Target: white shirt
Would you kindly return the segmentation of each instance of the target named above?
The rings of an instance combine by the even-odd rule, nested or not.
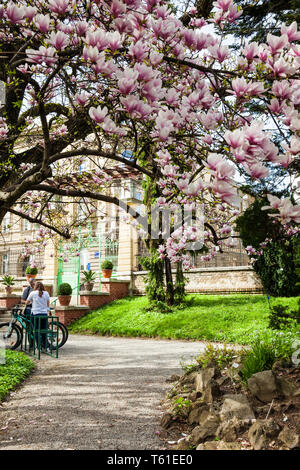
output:
[[[47,291],[43,291],[43,294],[40,298],[39,293],[39,291],[35,290],[37,291],[32,291],[29,295],[27,299],[27,301],[32,301],[32,306],[31,313],[34,315],[43,314],[47,314],[48,312],[48,302],[50,299],[49,293]]]

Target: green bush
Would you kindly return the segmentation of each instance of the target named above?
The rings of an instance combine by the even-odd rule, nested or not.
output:
[[[34,275],[38,273],[38,269],[35,267],[28,266],[25,271],[25,274],[30,274]]]
[[[243,366],[240,372],[240,375],[244,383],[247,383],[249,378],[254,374],[266,370],[270,370],[276,360],[276,353],[273,349],[271,345],[263,342],[258,341],[246,355],[245,359],[243,361]]]
[[[264,250],[262,254],[253,265],[254,270],[259,276],[265,290],[269,295],[285,297],[296,296],[300,294],[300,288],[297,284],[296,268],[294,261],[294,252],[295,240],[283,240],[271,241]]]
[[[112,261],[108,260],[104,260],[101,264],[101,269],[106,270],[111,270],[113,269],[113,265]]]
[[[269,317],[269,323],[268,327],[274,329],[279,329],[292,328],[296,327],[297,323],[300,323],[300,300],[299,298],[298,307],[298,311],[291,311],[288,307],[281,304],[273,306],[271,309]]]
[[[58,295],[61,296],[68,296],[72,295],[72,288],[70,284],[66,283],[61,283],[58,287]]]
[[[257,197],[254,201],[241,216],[236,219],[236,229],[239,233],[243,243],[244,247],[251,246],[257,250],[261,250],[261,245],[266,239],[270,240],[262,251],[262,253],[253,264],[253,268],[260,278],[265,291],[270,295],[277,297],[289,297],[299,295],[300,291],[299,279],[300,273],[300,237],[296,235],[288,238],[284,232],[282,224],[276,221],[268,215],[272,211],[260,210],[264,206],[268,206],[270,202],[266,199]]]
[[[236,350],[225,345],[220,347],[212,345],[213,344],[208,344],[205,348],[204,352],[195,358],[196,362],[202,367],[206,367],[209,363],[213,363],[217,365],[221,368],[223,368],[230,364],[237,356],[237,352]]]
[[[17,385],[29,375],[30,371],[34,368],[34,364],[31,359],[24,354],[20,352],[5,350],[5,357],[6,361],[5,364],[0,364],[0,401],[11,391],[15,389]]]

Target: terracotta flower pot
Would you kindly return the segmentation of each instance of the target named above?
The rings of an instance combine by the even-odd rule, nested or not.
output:
[[[29,279],[33,278],[34,280],[36,278],[37,274],[26,274],[26,278],[28,282],[29,280]]]
[[[58,295],[59,304],[62,306],[69,306],[71,300],[71,296],[64,295],[60,295],[59,297]]]
[[[7,286],[6,285],[5,290],[8,295],[12,293],[13,288],[11,286]]]
[[[84,282],[84,287],[86,291],[92,291],[93,289],[94,283],[92,282],[86,282],[85,284]]]
[[[102,272],[103,277],[106,278],[110,278],[112,274],[112,269],[103,269]]]

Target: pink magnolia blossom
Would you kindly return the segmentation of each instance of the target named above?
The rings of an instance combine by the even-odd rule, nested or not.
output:
[[[298,205],[293,205],[291,201],[287,198],[286,198],[282,200],[282,204],[278,207],[279,213],[280,214],[269,214],[270,217],[275,217],[280,218],[283,223],[287,223],[291,222],[300,223],[300,206]]]
[[[228,46],[215,45],[213,46],[208,48],[210,54],[213,58],[218,60],[218,62],[222,63],[224,60],[228,58],[229,54],[229,50]]]
[[[226,141],[230,146],[232,149],[236,149],[240,147],[242,147],[244,140],[244,135],[242,130],[240,129],[236,129],[233,131],[227,131],[225,132],[224,137]]]
[[[30,49],[26,49],[27,61],[30,62],[41,64],[44,62],[47,66],[52,66],[57,60],[56,49],[53,47],[49,47],[47,48],[43,46],[40,46],[39,50]]]
[[[50,18],[49,14],[45,15],[41,14],[37,14],[34,19],[34,23],[35,23],[40,32],[45,33],[49,30],[50,22]]]
[[[275,81],[273,84],[272,88],[272,92],[276,97],[281,99],[282,100],[288,99],[291,97],[292,93],[292,91],[290,85],[288,81]]]
[[[73,1],[70,2],[69,0],[48,0],[48,5],[51,11],[55,13],[61,14],[61,15],[66,13],[72,6]]]
[[[98,108],[92,107],[89,109],[89,113],[90,117],[98,123],[98,124],[103,123],[108,113],[108,111],[107,107],[101,108],[100,106],[96,107]]]
[[[34,17],[37,13],[37,8],[35,7],[30,6],[26,6],[25,9],[25,15],[24,13],[25,18],[27,18],[30,23]]]
[[[144,43],[142,41],[138,41],[134,44],[131,44],[130,48],[129,49],[129,55],[139,62],[143,61],[147,57],[148,53],[148,46]]]
[[[273,55],[278,53],[279,52],[285,47],[288,45],[288,38],[287,34],[284,34],[280,36],[276,36],[269,33],[268,32],[267,39],[268,44],[270,50]]]
[[[240,204],[240,198],[237,194],[236,189],[230,184],[224,181],[215,180],[212,186],[213,191],[219,195],[222,201],[223,201],[233,206],[239,206]]]
[[[197,196],[204,190],[206,186],[204,182],[204,181],[200,178],[193,182],[188,184],[188,186],[182,189],[183,193],[187,195],[188,196],[196,197]]]
[[[257,42],[252,42],[246,44],[242,52],[247,60],[253,60],[255,56],[256,57],[257,57],[259,53],[259,46]]]
[[[133,92],[137,89],[137,85],[138,73],[137,71],[129,68],[128,68],[123,71],[124,72],[119,72],[118,75],[118,87],[121,94],[127,95]]]
[[[297,22],[295,21],[288,26],[289,27],[287,27],[284,22],[281,27],[281,34],[283,35],[287,35],[289,42],[291,42],[296,41],[300,39],[300,31],[297,30]]]
[[[225,12],[230,8],[228,7],[232,6],[232,0],[218,0],[214,2],[213,3],[213,4],[215,7],[220,9],[224,11]]]
[[[261,163],[256,163],[252,165],[245,165],[246,168],[249,173],[252,177],[257,179],[261,179],[265,178],[269,176],[269,170]]]
[[[282,200],[279,198],[270,194],[268,194],[267,197],[270,203],[270,205],[268,206],[264,206],[263,205],[262,210],[277,209],[283,205],[283,200]]]
[[[85,106],[87,103],[89,99],[89,96],[84,92],[80,92],[82,93],[76,93],[75,96],[75,101],[81,106]]]
[[[9,2],[6,9],[6,16],[9,21],[13,24],[17,24],[21,23],[24,18],[26,13],[26,10],[23,6],[19,7],[12,2]]]
[[[52,31],[50,35],[49,42],[52,46],[54,46],[56,49],[61,50],[65,49],[69,44],[69,40],[68,36],[64,33],[60,31],[59,31],[56,33]]]

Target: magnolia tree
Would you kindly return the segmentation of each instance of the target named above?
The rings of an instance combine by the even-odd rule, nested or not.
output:
[[[267,43],[245,42],[238,51],[231,51],[223,31],[226,24],[233,24],[243,13],[231,0],[217,0],[208,20],[199,17],[196,7],[188,11],[189,21],[181,22],[168,2],[157,0],[77,0],[21,0],[17,2],[4,2],[0,8],[0,79],[5,85],[5,97],[0,113],[0,222],[8,211],[43,226],[47,233],[55,232],[67,238],[72,235],[68,226],[57,217],[50,217],[49,205],[55,196],[86,198],[119,204],[118,199],[107,195],[108,181],[104,171],[85,173],[84,179],[76,170],[76,160],[82,156],[99,157],[110,163],[122,164],[139,173],[145,182],[145,204],[149,223],[152,205],[156,204],[163,208],[203,206],[204,242],[212,250],[204,255],[208,261],[221,243],[232,243],[230,222],[239,203],[238,187],[245,172],[253,179],[265,179],[274,165],[284,167],[288,178],[290,165],[300,152],[299,92],[300,38],[296,23],[282,24],[280,35],[267,34]],[[197,226],[186,225],[183,220],[179,227],[173,222],[173,232],[165,240],[161,234],[153,241],[150,228],[145,235],[147,246],[159,265],[158,276],[154,278],[160,282],[164,262],[170,303],[173,302],[171,261],[190,267],[186,246],[198,237]],[[285,224],[294,225],[300,223],[300,211],[291,190],[291,198],[276,200],[270,196],[270,206],[275,217]],[[122,156],[124,149],[130,147],[133,157],[130,161]]]

